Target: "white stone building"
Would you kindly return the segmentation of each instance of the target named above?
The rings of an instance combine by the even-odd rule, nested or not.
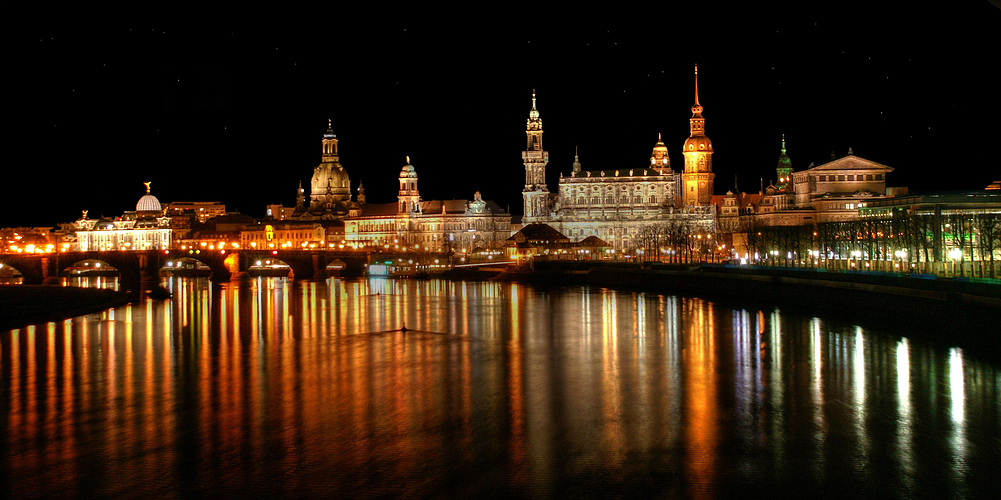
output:
[[[604,240],[617,250],[627,250],[637,245],[637,238],[644,227],[657,224],[672,223],[692,225],[695,231],[715,232],[715,207],[711,204],[714,176],[712,172],[712,143],[705,135],[705,124],[698,98],[696,67],[695,103],[690,121],[690,136],[683,145],[685,161],[684,171],[678,174],[672,170],[667,148],[660,138],[653,149],[649,165],[615,169],[583,170],[576,155],[570,176],[560,176],[557,195],[550,194],[545,184],[545,169],[549,155],[542,147],[542,124],[533,91],[533,104],[527,124],[528,145],[523,154],[526,172],[526,183],[524,191],[524,224],[540,222],[550,225],[574,241],[579,241],[589,236],[595,236]]]
[[[82,217],[73,223],[71,228],[76,234],[76,248],[81,251],[137,250],[166,249],[171,248],[171,240],[170,217],[166,216],[157,198],[150,193],[150,183],[146,182],[146,194],[138,201],[135,212],[125,212],[121,217],[94,219],[88,218],[88,211],[84,210]]]
[[[478,249],[494,249],[503,247],[507,238],[511,236],[511,216],[494,202],[482,199],[480,192],[475,192],[473,200],[421,200],[418,188],[418,176],[408,157],[399,177],[399,188],[398,201],[394,203],[374,204],[365,203],[364,192],[359,194],[359,213],[345,218],[345,239],[349,242],[365,245],[386,245],[404,247],[415,250],[464,252],[471,253]]]

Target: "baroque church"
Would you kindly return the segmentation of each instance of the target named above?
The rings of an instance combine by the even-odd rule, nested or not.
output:
[[[705,124],[699,99],[696,66],[695,71],[695,102],[690,120],[690,136],[683,144],[684,167],[682,172],[673,171],[667,148],[659,136],[648,165],[608,170],[583,170],[577,155],[568,178],[560,173],[558,193],[550,193],[545,182],[545,170],[548,163],[548,154],[542,146],[543,127],[534,92],[526,129],[527,146],[522,155],[526,173],[526,183],[523,191],[524,209],[523,224],[543,223],[551,226],[576,242],[592,235],[600,238],[619,251],[636,246],[642,229],[653,224],[686,224],[701,232],[711,233],[715,231],[715,207],[711,202],[714,178],[712,170],[713,144],[705,134]]]
[[[284,207],[280,205],[268,205],[268,216],[278,220],[305,221],[339,221],[352,214],[358,214],[361,205],[351,200],[349,176],[339,160],[337,136],[333,133],[331,121],[328,119],[328,128],[323,136],[321,162],[315,169],[310,184],[310,193],[308,199],[300,182],[297,192],[295,207]],[[359,184],[359,191],[363,200],[364,187]]]

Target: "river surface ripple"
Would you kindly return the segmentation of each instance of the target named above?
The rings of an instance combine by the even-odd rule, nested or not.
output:
[[[640,496],[644,497],[795,496],[973,497],[991,495],[1001,468],[1001,371],[972,353],[917,340],[935,333],[873,329],[832,316],[692,298],[589,287],[534,287],[517,283],[384,280],[328,280],[327,284],[263,278],[244,287],[177,278],[168,282],[175,298],[162,302],[148,301],[94,314],[0,333],[0,494],[9,497],[171,497],[290,496],[547,497]]]

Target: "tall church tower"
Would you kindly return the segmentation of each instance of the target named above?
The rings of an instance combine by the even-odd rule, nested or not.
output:
[[[782,133],[781,151],[776,169],[777,175],[777,180],[775,186],[778,190],[782,191],[786,189],[791,182],[791,174],[793,170],[790,159],[786,153],[785,137]]]
[[[418,177],[414,168],[410,163],[409,156],[406,156],[407,163],[401,170],[399,178],[400,188],[398,198],[399,213],[415,214],[420,213],[420,197],[417,186]]]
[[[542,143],[543,127],[536,105],[535,91],[533,89],[532,106],[526,128],[527,140],[527,146],[522,155],[526,174],[526,183],[523,191],[524,205],[524,224],[538,222],[548,215],[548,200],[549,192],[546,184],[545,169],[548,162],[548,154],[543,148]]]
[[[712,143],[705,135],[705,121],[702,115],[702,107],[699,102],[696,64],[695,69],[695,103],[692,108],[693,115],[690,121],[690,137],[684,142],[683,151],[685,162],[682,178],[684,194],[683,192],[684,206],[701,206],[708,205],[713,191],[712,155],[713,151]]]

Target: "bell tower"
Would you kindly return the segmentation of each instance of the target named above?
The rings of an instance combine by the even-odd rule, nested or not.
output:
[[[406,156],[407,163],[401,170],[399,178],[400,188],[398,198],[398,202],[399,208],[398,213],[403,214],[415,214],[420,213],[420,197],[417,185],[418,178],[415,169],[410,163],[409,156]]]
[[[690,120],[690,137],[684,142],[683,151],[685,163],[682,175],[684,205],[688,207],[709,205],[713,190],[714,173],[712,173],[712,159],[713,147],[711,142],[705,134],[705,121],[702,115],[703,109],[699,101],[697,74],[697,64],[695,70],[695,103],[692,108],[692,116]]]
[[[549,192],[546,184],[545,169],[548,162],[548,154],[543,148],[542,142],[543,130],[542,122],[536,107],[536,95],[533,89],[532,100],[532,106],[526,127],[527,141],[526,150],[522,153],[526,176],[525,187],[523,191],[524,207],[524,223],[538,222],[548,215],[548,200]]]
[[[322,140],[322,163],[335,163],[339,161],[338,156],[338,140],[332,129],[332,120],[328,119],[328,128],[325,133]]]

